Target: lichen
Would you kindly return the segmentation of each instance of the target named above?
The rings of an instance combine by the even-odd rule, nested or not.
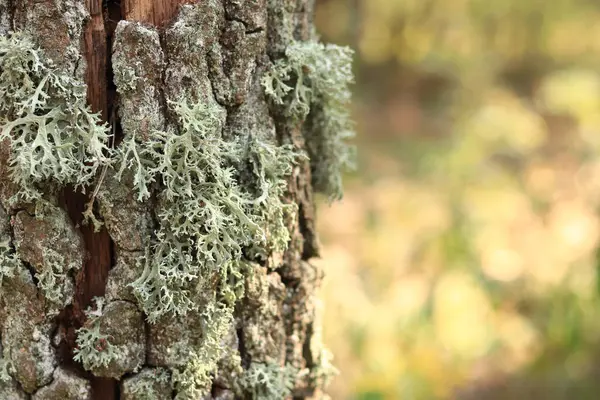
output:
[[[170,373],[165,368],[157,368],[149,369],[147,368],[132,377],[125,379],[122,386],[122,396],[124,400],[155,400],[170,397],[171,393],[171,380]]]
[[[135,23],[119,23],[115,48],[115,80],[121,99],[124,140],[116,151],[108,147],[109,130],[86,104],[84,83],[53,63],[25,34],[17,33],[0,37],[0,141],[10,144],[9,163],[11,180],[21,189],[15,198],[42,204],[53,189],[71,186],[84,190],[96,177],[99,168],[103,168],[102,179],[115,157],[119,167],[107,176],[131,182],[140,205],[151,199],[158,228],[145,240],[132,240],[126,248],[139,256],[139,275],[130,285],[134,298],[125,293],[112,294],[112,315],[109,319],[100,299],[95,310],[87,310],[88,321],[77,333],[74,359],[95,375],[119,378],[144,364],[146,333],[140,308],[152,324],[167,316],[183,317],[194,314],[194,341],[178,350],[177,365],[168,365],[171,375],[164,375],[177,393],[177,399],[198,399],[210,392],[215,373],[223,362],[240,381],[225,389],[250,393],[254,398],[277,399],[289,397],[300,373],[296,367],[279,363],[254,361],[245,372],[237,351],[231,351],[231,337],[236,337],[234,311],[257,267],[254,261],[264,264],[271,255],[286,250],[297,205],[286,199],[287,181],[295,163],[303,156],[293,146],[273,144],[272,131],[231,125],[225,134],[226,109],[215,103],[205,58],[210,47],[199,35],[198,20],[215,31],[221,31],[221,17],[207,20],[200,7],[182,6],[182,21],[167,28],[166,37],[184,37],[182,48],[163,59],[158,32]],[[284,59],[278,61],[262,81],[266,91],[294,122],[308,118],[307,147],[311,158],[315,187],[333,198],[341,197],[340,171],[349,164],[350,153],[344,139],[352,133],[347,107],[351,78],[349,50],[338,47],[300,41],[289,46]],[[9,242],[0,242],[0,280],[14,277],[14,268],[25,268],[16,255],[35,269],[37,285],[48,301],[65,305],[72,300],[74,270],[81,267],[82,259],[69,260],[71,248],[49,247],[42,237],[34,243],[33,217],[25,211],[17,212],[19,226],[15,227],[16,256]],[[252,52],[231,77],[236,105],[245,101],[257,56]],[[158,55],[151,67],[137,60],[127,67],[132,48],[125,45],[127,37],[152,38],[151,45],[139,54]],[[137,399],[156,395],[150,380],[142,380],[130,389]],[[32,336],[46,352],[51,325],[43,331],[32,325]],[[231,41],[247,33],[243,23],[236,21],[225,36]],[[45,370],[44,376],[23,387],[30,393],[50,381]],[[115,315],[126,308],[131,316],[123,317],[125,328],[116,333]],[[185,57],[192,57],[195,64],[180,75],[174,69],[189,61]],[[112,236],[115,218],[107,217],[107,227]],[[20,377],[26,371],[13,374],[19,382],[33,379]],[[83,254],[77,240],[72,240],[77,254]],[[281,314],[278,309],[271,312],[274,321]],[[0,380],[8,364],[0,364]],[[259,33],[256,40],[261,46],[264,34]],[[47,364],[54,367],[57,361],[50,357]],[[122,339],[131,336],[135,346]],[[68,237],[57,228],[58,237]],[[52,231],[39,228],[40,234]]]
[[[10,244],[10,239],[6,239],[0,242],[0,286],[1,288],[4,279],[7,278],[13,277],[19,262],[20,262]],[[2,291],[0,291],[0,296],[2,295]]]
[[[223,341],[233,326],[233,306],[243,295],[245,277],[253,272],[245,257],[265,259],[272,251],[284,251],[290,238],[285,221],[295,212],[295,206],[282,202],[287,186],[286,179],[299,155],[291,146],[276,146],[258,135],[241,132],[234,140],[222,138],[222,109],[202,102],[191,103],[181,101],[169,103],[171,110],[178,118],[178,124],[166,131],[154,130],[141,140],[133,134],[120,150],[121,170],[131,169],[140,202],[150,196],[149,185],[155,182],[159,185],[157,216],[160,226],[156,231],[154,243],[146,249],[141,276],[131,285],[138,301],[151,323],[166,315],[183,315],[200,312],[202,339],[198,346],[188,349],[186,365],[173,371],[173,383],[181,400],[197,398],[209,391],[213,373],[226,351]]]
[[[124,356],[125,349],[111,343],[112,337],[101,332],[100,318],[103,312],[104,302],[102,298],[95,298],[96,305],[96,309],[89,308],[85,311],[88,318],[85,326],[77,330],[76,347],[74,351],[74,360],[82,363],[85,369],[90,370],[101,368],[107,368],[112,362],[116,361]]]
[[[38,291],[33,281],[32,276],[23,263],[18,263],[12,277],[7,277],[1,288],[0,311],[2,322],[2,341],[1,346],[2,350],[3,368],[8,367],[7,371],[25,392],[32,393],[52,380],[52,374],[57,364],[56,353],[50,342],[50,335],[56,326],[46,318],[47,313],[44,309],[44,302],[40,300]]]
[[[224,356],[227,349],[224,343],[224,339],[229,333],[233,324],[233,308],[221,303],[212,300],[206,306],[202,314],[203,340],[197,348],[191,349],[189,359],[185,367],[173,370],[173,384],[177,392],[176,400],[191,400],[201,398],[210,392],[212,376],[217,367],[218,361]]]
[[[38,280],[38,286],[42,291],[45,297],[50,301],[59,304],[71,295],[74,289],[71,280],[66,277],[70,270],[73,269],[72,265],[65,263],[64,257],[57,252],[51,249],[43,249],[43,255],[45,267],[36,276]]]
[[[44,57],[41,50],[37,48],[29,37],[22,33],[0,36],[0,141],[8,139],[10,144],[9,162],[12,180],[21,187],[17,197],[28,201],[41,198],[38,184],[51,182],[62,186],[71,185],[82,189],[94,179],[97,169],[103,164],[109,163],[110,150],[107,146],[108,138],[107,127],[101,123],[99,115],[92,113],[86,103],[86,89],[84,83],[55,67],[49,59]]]
[[[172,111],[179,117],[179,129],[174,128],[167,132],[153,131],[144,142],[137,142],[134,136],[121,151],[122,169],[133,168],[137,179],[133,182],[141,200],[149,196],[148,185],[156,179],[163,189],[159,195],[158,217],[160,224],[155,241],[145,258],[144,273],[132,285],[136,296],[151,322],[168,313],[184,315],[198,306],[193,299],[193,292],[201,276],[207,277],[217,274],[223,277],[234,278],[244,266],[242,259],[244,251],[251,257],[264,257],[274,250],[282,250],[290,239],[284,220],[295,211],[294,205],[284,203],[281,199],[286,189],[285,179],[299,155],[289,146],[276,146],[260,138],[247,134],[230,141],[222,139],[220,109],[203,103],[190,104],[183,102],[171,103]],[[223,287],[229,298],[236,292]]]
[[[30,265],[35,272],[37,281],[37,286],[48,301],[46,305],[55,312],[72,302],[74,293],[74,274],[83,267],[83,243],[68,215],[64,210],[43,200],[39,200],[35,209],[35,217],[24,211],[20,211],[13,217],[14,243],[19,258]]]
[[[11,371],[13,370],[11,361],[2,357],[0,359],[0,382],[6,382],[4,383],[11,382],[12,380]]]
[[[77,375],[77,374],[72,371],[67,370],[61,367],[58,367],[54,370],[52,382],[48,385],[41,388],[32,396],[31,400],[89,400],[92,396],[92,390],[90,382],[86,379]]]
[[[339,374],[339,370],[332,364],[333,357],[332,353],[320,342],[316,359],[310,371],[310,375],[309,376],[313,383],[312,387],[325,388],[329,385],[333,378]]]
[[[246,279],[246,290],[244,302],[246,306],[241,311],[241,318],[244,329],[240,338],[244,344],[245,354],[253,360],[261,360],[267,358],[280,360],[284,355],[282,345],[286,340],[286,331],[281,322],[284,318],[283,302],[286,296],[287,290],[278,272],[269,272],[267,268],[262,266],[255,266],[254,277]]]
[[[300,375],[298,370],[289,365],[282,366],[275,362],[261,363],[253,362],[248,370],[246,370],[242,380],[242,385],[251,396],[252,399],[259,400],[279,400],[287,398],[291,393],[294,387],[296,378]]]
[[[99,324],[95,323],[90,327],[84,327],[77,330],[77,347],[75,351],[74,361],[82,362],[85,368],[89,370],[94,368],[107,367],[113,361],[118,359],[119,355],[115,347],[111,344],[109,336],[101,333]]]
[[[349,86],[353,81],[352,66],[352,49],[330,44],[324,44],[313,41],[306,42],[293,42],[286,48],[285,57],[278,59],[267,74],[263,77],[262,82],[265,92],[277,105],[283,107],[285,115],[292,119],[303,120],[308,117],[308,123],[305,132],[311,164],[313,185],[316,190],[329,196],[330,200],[340,199],[342,195],[342,174],[345,170],[354,168],[355,149],[346,142],[354,136],[353,125],[350,115],[349,108],[351,97]]]

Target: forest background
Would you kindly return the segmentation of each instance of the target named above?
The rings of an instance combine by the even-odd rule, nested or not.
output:
[[[334,355],[340,374],[329,387],[332,398],[369,400],[496,399],[596,399],[600,388],[600,282],[598,249],[600,245],[600,2],[583,0],[318,0],[316,23],[323,40],[356,48],[354,116],[357,124],[359,155],[358,172],[347,177],[344,201],[328,206],[324,200],[319,209],[323,265],[327,275],[322,292],[323,334]]]

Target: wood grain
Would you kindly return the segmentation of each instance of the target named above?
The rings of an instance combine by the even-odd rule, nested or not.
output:
[[[86,249],[86,260],[82,274],[78,278],[76,292],[76,304],[75,311],[79,314],[91,304],[93,297],[104,295],[107,280],[113,257],[111,240],[105,228],[96,233],[92,226],[83,225],[81,216],[86,204],[89,200],[89,195],[78,194],[73,191],[66,191],[65,198],[68,209],[75,221],[79,223]],[[108,37],[106,31],[102,0],[86,0],[86,4],[90,17],[84,32],[86,69],[87,100],[92,110],[101,114],[103,122],[107,122],[109,111],[112,106],[108,99],[108,78],[107,69],[109,65]],[[93,400],[116,400],[118,382],[113,379],[91,377]]]
[[[134,21],[151,24],[158,27],[162,27],[170,22],[175,17],[180,5],[193,2],[189,0],[122,0],[121,4],[123,16],[124,19]]]

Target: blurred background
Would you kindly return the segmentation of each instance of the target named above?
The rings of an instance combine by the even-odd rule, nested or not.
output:
[[[323,267],[327,276],[322,290],[324,335],[340,374],[329,387],[332,399],[400,399],[405,400],[456,399],[477,400],[500,399],[600,399],[600,390],[600,152],[600,1],[582,0],[317,0],[317,27],[324,41],[350,45],[356,50],[354,115],[358,127],[359,171],[347,177],[344,201],[319,207]]]

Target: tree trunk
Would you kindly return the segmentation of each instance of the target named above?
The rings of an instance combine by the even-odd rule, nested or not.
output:
[[[98,168],[83,195],[74,181],[40,180],[34,184],[41,197],[14,200],[20,184],[15,179],[16,154],[11,154],[10,139],[3,138],[0,157],[0,298],[0,334],[3,358],[0,363],[0,399],[172,399],[297,398],[318,397],[330,371],[315,322],[315,292],[323,273],[307,261],[318,253],[314,222],[314,207],[310,160],[299,157],[288,176],[283,203],[295,205],[296,211],[283,221],[291,239],[282,252],[271,247],[259,257],[243,246],[244,275],[229,275],[202,270],[181,284],[192,301],[183,309],[149,318],[151,312],[135,282],[152,272],[147,263],[163,240],[160,231],[171,221],[160,218],[176,200],[168,199],[165,183],[155,176],[146,197],[139,196],[131,163],[119,174],[118,164]],[[155,131],[174,132],[183,127],[183,117],[175,112],[181,104],[205,103],[217,110],[222,136],[230,141],[242,136],[267,138],[272,142],[291,145],[300,152],[306,148],[302,119],[293,118],[266,96],[260,79],[293,41],[306,41],[312,38],[312,0],[85,0],[0,0],[0,34],[9,37],[13,31],[28,34],[53,72],[78,79],[87,84],[87,104],[108,125],[107,133],[114,135],[103,152],[120,151],[128,139],[142,143]],[[229,304],[217,293],[240,278],[243,293]],[[235,173],[240,182],[254,164],[240,162]],[[83,219],[91,204],[94,217],[103,223],[97,227]],[[11,120],[8,104],[0,115],[5,130]],[[167,293],[152,293],[148,299],[159,298],[160,307],[168,302]],[[217,319],[231,307],[233,319]],[[199,250],[195,246],[188,257],[196,257]],[[212,330],[226,329],[214,337]],[[174,256],[172,248],[165,257]],[[241,231],[255,228],[250,224]]]

